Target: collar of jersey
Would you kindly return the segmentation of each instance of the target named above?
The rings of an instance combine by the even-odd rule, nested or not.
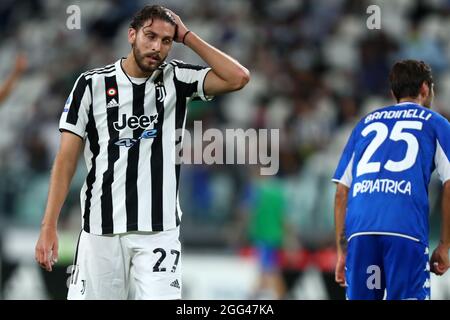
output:
[[[120,69],[121,71],[130,82],[133,85],[137,85],[137,86],[141,85],[145,85],[149,79],[154,80],[164,68],[166,64],[166,63],[161,64],[146,80],[146,81],[141,84],[137,84],[133,82],[130,78],[130,77],[125,71],[123,68],[122,63],[123,59],[125,59],[125,57],[122,57],[118,62],[120,66]]]

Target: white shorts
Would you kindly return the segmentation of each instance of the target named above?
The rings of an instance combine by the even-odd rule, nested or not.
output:
[[[128,299],[181,299],[181,245],[179,239],[179,226],[178,228],[161,232],[136,232],[114,235],[95,235],[82,231],[80,235],[69,284],[68,299],[73,300],[113,299],[117,300]]]

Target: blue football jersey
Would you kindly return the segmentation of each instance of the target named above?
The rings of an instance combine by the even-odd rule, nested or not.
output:
[[[406,102],[379,109],[367,115],[356,125],[346,145],[332,180],[350,187],[348,199],[345,226],[345,233],[348,240],[355,236],[363,234],[390,234],[410,238],[428,245],[429,215],[428,186],[432,172],[436,169],[443,183],[450,179],[450,124],[445,118],[433,111],[414,103]]]

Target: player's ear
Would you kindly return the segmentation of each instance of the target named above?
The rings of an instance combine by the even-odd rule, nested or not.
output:
[[[137,34],[137,30],[133,28],[129,28],[128,31],[128,41],[130,44],[134,44]]]
[[[426,81],[424,81],[421,86],[419,90],[419,94],[423,96],[424,97],[428,97],[430,95],[431,91],[431,89]]]

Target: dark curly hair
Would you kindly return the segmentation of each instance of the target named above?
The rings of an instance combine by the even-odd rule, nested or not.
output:
[[[174,18],[165,7],[158,5],[147,5],[139,11],[134,15],[130,24],[130,28],[138,30],[142,27],[147,20],[159,19],[163,21],[167,22],[175,26],[175,36],[177,33],[177,26],[176,22]]]
[[[433,80],[430,66],[425,63],[426,62],[415,60],[403,60],[395,63],[391,70],[389,77],[392,92],[397,100],[398,101],[403,98],[408,97],[417,97],[419,94],[420,88],[424,82],[431,88]]]

